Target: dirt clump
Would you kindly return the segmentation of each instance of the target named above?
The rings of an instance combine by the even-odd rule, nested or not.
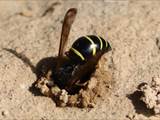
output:
[[[144,102],[145,103],[147,108],[153,110],[155,114],[160,114],[160,78],[158,77],[154,78],[153,78],[151,82],[151,84],[145,83],[140,84],[138,88],[140,92],[141,92],[143,93],[141,97],[140,96],[140,100]]]

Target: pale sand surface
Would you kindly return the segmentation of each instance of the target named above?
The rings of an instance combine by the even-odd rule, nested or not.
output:
[[[68,119],[89,120],[93,119],[114,120],[159,120],[160,116],[152,116],[149,112],[133,103],[127,96],[135,91],[137,86],[142,82],[146,82],[151,83],[152,77],[160,75],[160,5],[160,1],[156,0],[141,0],[137,1],[131,0],[129,1],[125,0],[119,1],[105,0],[101,1],[91,0],[86,1],[66,0],[45,0],[47,1],[38,0],[29,1],[21,0],[9,1],[0,1],[0,119],[6,120],[15,119],[24,119],[33,120],[38,119],[42,120],[49,119]],[[112,52],[103,56],[107,59],[102,70],[112,72],[112,80],[114,84],[110,86],[110,94],[106,93],[106,98],[98,101],[94,109],[82,109],[74,107],[72,108],[68,107],[64,108],[56,107],[54,102],[50,98],[42,96],[35,96],[29,89],[34,81],[36,81],[36,75],[32,72],[31,68],[20,59],[10,52],[3,49],[4,48],[12,49],[21,54],[27,56],[33,65],[36,65],[42,58],[57,55],[62,22],[65,13],[70,7],[75,7],[78,9],[78,13],[69,36],[70,43],[69,41],[67,48],[80,36],[88,34],[98,34],[110,42],[113,48]],[[52,11],[47,13],[44,12],[52,5]]]

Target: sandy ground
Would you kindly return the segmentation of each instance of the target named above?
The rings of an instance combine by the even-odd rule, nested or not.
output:
[[[136,96],[130,96],[136,89],[139,84],[143,82],[151,83],[152,77],[157,77],[160,72],[160,14],[160,1],[143,0],[137,1],[132,0],[128,1],[119,1],[105,0],[97,2],[95,0],[81,1],[67,0],[69,1],[55,0],[50,0],[43,1],[39,0],[31,1],[16,1],[0,1],[0,80],[0,119],[38,119],[42,120],[49,119],[69,119],[88,120],[92,119],[115,120],[159,120],[160,116],[154,116],[151,112],[146,110],[141,104],[136,104]],[[104,98],[99,100],[93,109],[88,108],[82,109],[74,107],[73,108],[67,107],[63,108],[57,107],[55,104],[50,98],[36,95],[29,89],[34,81],[36,81],[36,76],[33,72],[30,66],[26,64],[30,61],[34,66],[43,58],[57,55],[61,29],[63,17],[65,13],[70,7],[76,7],[78,10],[78,14],[74,23],[69,37],[70,41],[67,48],[80,36],[88,34],[98,34],[110,42],[113,49],[109,54],[105,54],[104,56],[107,60],[100,70],[111,73],[112,77],[112,83]],[[22,60],[20,55],[24,54],[29,60]],[[52,11],[46,12],[50,7]],[[7,47],[8,51],[3,49]]]

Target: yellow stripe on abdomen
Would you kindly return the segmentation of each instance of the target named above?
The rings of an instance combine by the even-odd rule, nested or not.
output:
[[[100,50],[102,50],[103,46],[102,39],[98,36],[96,37],[99,39],[100,43]]]
[[[83,60],[85,60],[85,59],[81,53],[79,51],[72,47],[71,50]]]
[[[90,41],[92,46],[93,46],[93,50],[92,55],[94,56],[96,53],[96,46],[92,39],[87,36],[83,36],[86,38]]]

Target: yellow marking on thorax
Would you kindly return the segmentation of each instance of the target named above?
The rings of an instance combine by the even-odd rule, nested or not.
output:
[[[94,45],[95,45],[95,44],[92,39],[87,36],[83,36],[86,38],[92,43],[90,44],[94,46],[93,48],[92,56],[93,54],[93,57],[96,53],[96,47]]]
[[[102,39],[98,36],[97,36],[100,42],[100,50],[102,50],[103,46]]]
[[[83,60],[85,60],[85,59],[81,53],[77,50],[72,47],[71,50]]]

